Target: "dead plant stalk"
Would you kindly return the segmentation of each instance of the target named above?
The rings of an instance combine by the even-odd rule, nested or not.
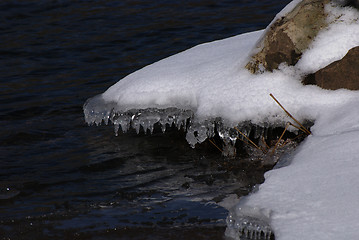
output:
[[[285,113],[297,123],[300,127],[300,128],[297,127],[297,128],[305,132],[307,135],[311,135],[311,132],[307,129],[297,120],[284,108],[278,100],[274,97],[272,93],[270,93],[270,95],[275,101],[282,109]],[[296,127],[295,125],[292,124],[292,126]]]

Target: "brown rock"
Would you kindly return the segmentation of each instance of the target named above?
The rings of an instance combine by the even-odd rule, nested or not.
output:
[[[303,81],[304,84],[315,84],[325,89],[335,90],[337,89],[344,88],[352,90],[359,90],[359,46],[357,46],[348,51],[348,53],[340,60],[334,62],[313,74],[308,75]]]
[[[322,28],[326,26],[326,14],[323,6],[329,2],[329,0],[303,0],[290,12],[283,17],[275,21],[263,38],[260,43],[261,49],[258,53],[252,56],[252,60],[246,65],[246,68],[253,73],[258,72],[262,65],[267,70],[272,71],[273,69],[277,69],[279,64],[284,62],[290,65],[295,65],[301,56],[303,51],[308,47],[312,40]]]

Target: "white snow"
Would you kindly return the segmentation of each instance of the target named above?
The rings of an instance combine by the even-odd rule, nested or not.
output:
[[[99,114],[100,118],[108,119],[111,109],[100,109],[107,104],[95,106],[99,100],[109,104],[117,111],[122,112],[132,109],[156,108],[163,109],[172,107],[191,110],[198,122],[217,117],[224,119],[229,127],[244,121],[260,124],[267,122],[274,124],[285,123],[289,119],[268,94],[272,93],[298,120],[310,119],[316,120],[312,130],[313,134],[306,139],[293,156],[293,161],[288,166],[270,171],[265,174],[266,179],[257,192],[240,200],[239,204],[234,207],[230,216],[238,220],[244,208],[248,212],[256,212],[256,208],[266,213],[265,217],[275,234],[277,240],[330,239],[356,239],[359,234],[359,149],[359,91],[340,90],[330,91],[314,86],[303,86],[300,81],[304,74],[311,73],[343,57],[351,47],[359,46],[359,30],[358,11],[351,8],[340,8],[333,6],[326,6],[330,26],[322,30],[296,66],[281,65],[279,70],[253,75],[243,68],[251,52],[264,30],[245,34],[222,40],[200,45],[145,67],[125,77],[94,100],[87,103],[84,108],[86,114]],[[280,16],[294,7],[300,1],[296,0],[277,16]],[[227,234],[234,237],[235,229],[229,223]],[[90,122],[95,118],[88,118]]]
[[[238,71],[239,66],[244,64],[244,58],[238,58],[238,54],[247,56],[252,44],[260,35],[261,31],[252,33],[245,34],[223,40],[210,43],[206,43],[195,47],[157,62],[129,75],[108,89],[103,95],[105,101],[114,101],[119,103],[119,109],[124,110],[135,108],[158,107],[158,108],[175,107],[187,109],[196,109],[199,104],[201,92],[205,92],[205,88],[211,88],[211,84],[215,84],[218,79],[226,77],[225,75],[234,71]],[[225,81],[221,80],[222,84]],[[238,49],[240,51],[237,55]]]
[[[324,31],[320,32],[313,43],[299,61],[296,66],[304,72],[307,73],[311,73],[326,66],[335,61],[339,60],[344,57],[348,50],[359,45],[359,39],[358,35],[359,31],[359,26],[358,21],[359,15],[357,10],[352,8],[337,8],[327,4],[326,10],[329,14],[328,19],[329,27]]]
[[[241,200],[239,204],[231,211],[236,211],[240,208],[258,208],[270,211],[270,224],[275,234],[276,239],[294,240],[307,239],[324,240],[333,239],[357,239],[359,232],[359,160],[359,99],[352,102],[326,112],[319,117],[312,129],[313,135],[308,137],[298,150],[289,166],[269,171],[265,175],[265,182],[259,187],[259,191]]]

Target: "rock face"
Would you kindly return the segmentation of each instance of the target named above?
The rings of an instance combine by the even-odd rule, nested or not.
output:
[[[261,48],[259,52],[252,56],[251,60],[245,67],[254,74],[263,68],[270,71],[277,68],[280,63],[286,63],[289,65],[295,65],[301,56],[303,51],[308,47],[312,40],[317,34],[319,30],[327,26],[326,19],[326,14],[324,10],[324,5],[330,1],[328,0],[303,0],[291,11],[283,17],[276,20],[270,27],[270,28],[260,43]]]
[[[250,72],[255,73],[265,70],[272,71],[278,68],[279,64],[284,63],[288,65],[295,65],[298,61],[304,51],[305,51],[321,29],[327,27],[325,5],[331,1],[335,2],[343,7],[349,6],[359,8],[359,0],[302,0],[289,12],[284,16],[278,19],[271,25],[262,39],[260,40],[258,50],[251,58],[246,67]],[[303,79],[303,84],[314,84],[320,86],[321,88],[333,90],[343,88],[354,90],[359,90],[359,46],[350,50],[345,57],[340,60],[333,63],[314,73],[310,74]]]
[[[319,86],[325,89],[335,90],[340,88],[344,88],[352,90],[359,90],[359,46],[357,46],[348,51],[348,52],[342,59],[332,63],[320,70],[315,73],[308,75],[303,81],[304,84],[314,84]]]

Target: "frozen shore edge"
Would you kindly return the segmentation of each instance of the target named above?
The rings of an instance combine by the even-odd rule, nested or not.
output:
[[[276,240],[329,239],[338,239],[344,237],[352,240],[357,236],[359,227],[358,192],[352,189],[359,184],[357,178],[359,166],[357,162],[359,139],[356,134],[359,130],[358,91],[342,90],[328,91],[316,86],[303,86],[300,81],[308,74],[312,74],[341,59],[353,48],[359,45],[358,11],[353,8],[327,4],[325,8],[328,26],[323,25],[314,40],[293,64],[279,64],[277,69],[266,70],[259,65],[259,74],[251,74],[243,68],[265,30],[250,33],[211,43],[203,44],[148,66],[126,77],[110,88],[103,94],[89,100],[83,108],[88,124],[114,123],[116,132],[121,128],[124,132],[133,127],[137,131],[151,132],[155,124],[161,124],[164,132],[167,125],[173,125],[188,132],[187,140],[192,147],[210,137],[218,126],[223,126],[224,132],[220,135],[224,141],[235,139],[230,129],[240,123],[252,123],[265,128],[266,124],[283,126],[288,120],[272,102],[267,99],[267,95],[272,92],[281,99],[285,99],[285,104],[299,120],[314,119],[313,135],[309,136],[299,147],[291,162],[288,166],[269,171],[265,175],[265,181],[256,192],[233,203],[233,207],[229,215],[226,235],[236,239],[242,234],[251,236],[245,229],[253,227],[252,236],[256,238],[263,234],[266,239],[274,232]],[[279,18],[301,1],[295,0],[287,10],[278,14]],[[252,225],[245,225],[246,219],[251,219]]]

